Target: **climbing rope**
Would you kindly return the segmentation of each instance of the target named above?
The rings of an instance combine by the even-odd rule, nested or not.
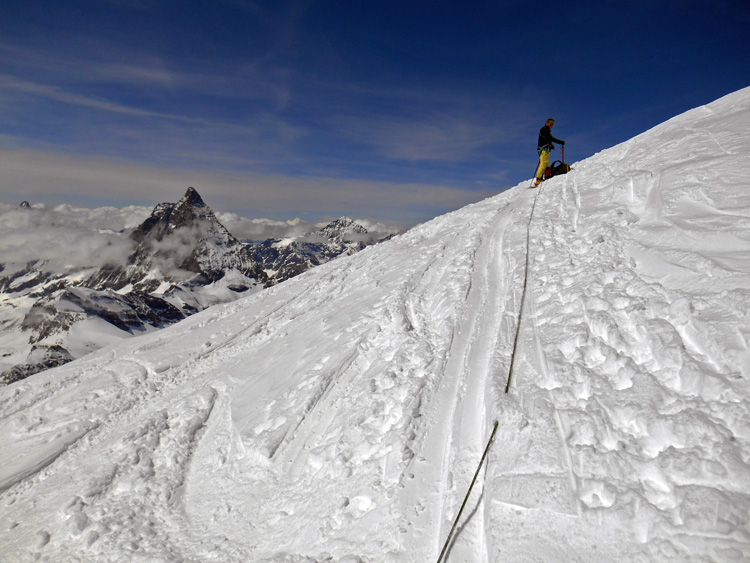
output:
[[[530,245],[530,231],[537,200],[543,188],[542,186],[535,195],[526,229],[526,249],[524,277],[513,347],[509,370],[508,380],[505,389],[505,393],[509,392],[514,371],[522,318],[527,290],[529,265]],[[465,497],[448,535],[438,559],[436,563],[442,563],[446,555],[452,538],[461,516],[477,479],[482,466],[494,440],[499,423],[495,420],[493,429],[482,456]]]
[[[518,347],[521,326],[527,291],[530,250],[530,231],[537,200],[543,189],[543,185],[536,194],[534,200],[527,224],[526,229],[526,250],[524,276],[520,304],[518,313],[516,329],[510,363],[508,378],[505,389],[505,393],[509,392],[513,379],[516,363],[516,354]]]
[[[452,538],[463,511],[465,507],[483,464],[493,441],[498,427],[498,421],[495,421],[492,433],[488,441],[481,459],[459,511],[454,521],[451,529],[446,539],[445,543],[438,559],[436,563],[441,563],[446,554]]]

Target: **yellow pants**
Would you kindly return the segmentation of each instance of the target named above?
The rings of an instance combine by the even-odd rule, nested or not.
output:
[[[539,162],[538,167],[536,172],[536,176],[537,180],[542,180],[543,173],[549,165],[550,161],[550,150],[541,150],[539,156]]]

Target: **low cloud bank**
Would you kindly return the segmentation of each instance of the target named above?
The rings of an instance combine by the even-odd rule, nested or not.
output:
[[[58,272],[84,268],[97,268],[107,264],[125,264],[135,245],[128,234],[149,216],[154,208],[145,206],[109,207],[90,209],[61,205],[49,209],[38,203],[25,208],[18,205],[0,203],[0,262],[8,271],[14,263],[19,268],[31,261],[43,261],[45,271]],[[216,213],[219,220],[237,239],[249,241],[260,241],[272,238],[282,239],[295,238],[323,227],[327,222],[310,223],[298,218],[284,221],[262,218],[249,219],[234,213]],[[379,238],[402,231],[402,227],[366,219],[353,219]]]
[[[49,271],[62,271],[100,266],[109,263],[124,263],[134,247],[127,233],[149,215],[150,209],[143,207],[80,209],[65,205],[49,209],[35,204],[27,208],[5,204],[0,204],[0,260],[0,265],[19,264],[40,260],[44,262],[43,268]]]
[[[346,178],[283,175],[223,170],[193,170],[114,160],[24,149],[10,149],[0,146],[0,192],[4,194],[4,203],[19,203],[22,199],[54,205],[62,203],[72,203],[88,207],[107,205],[119,207],[178,200],[189,186],[194,186],[213,210],[236,213],[246,217],[273,217],[276,221],[256,220],[270,228],[277,222],[283,231],[286,217],[300,217],[315,223],[344,214],[359,220],[397,224],[401,227],[411,226],[494,195],[503,184],[498,180],[493,180],[492,185],[470,190],[464,185],[434,185],[427,183],[403,183]]]
[[[261,241],[272,238],[279,239],[295,238],[318,230],[327,225],[330,221],[320,221],[313,223],[297,218],[285,221],[262,218],[249,219],[234,213],[217,213],[217,218],[234,236],[241,240],[252,241]],[[394,223],[390,225],[378,220],[354,218],[353,220],[365,228],[371,236],[364,236],[363,240],[375,237],[379,239],[402,232],[406,229],[401,225]],[[353,233],[351,240],[355,240]]]

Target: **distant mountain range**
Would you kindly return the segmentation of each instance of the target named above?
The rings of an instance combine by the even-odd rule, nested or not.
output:
[[[0,385],[9,383],[46,369],[66,363],[120,339],[162,328],[215,304],[226,302],[280,283],[309,269],[338,257],[355,253],[383,239],[371,234],[362,226],[345,217],[335,220],[321,229],[295,238],[245,242],[238,240],[220,222],[192,186],[178,203],[159,203],[147,219],[128,234],[133,250],[125,262],[94,268],[75,268],[60,272],[50,271],[44,261],[31,258],[24,264],[0,264]],[[22,208],[30,209],[25,201]]]

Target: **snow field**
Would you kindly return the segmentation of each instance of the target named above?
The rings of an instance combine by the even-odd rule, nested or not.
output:
[[[595,528],[614,515],[631,525],[616,542],[622,546],[626,537],[644,546],[619,551],[620,557],[655,560],[738,560],[748,555],[748,505],[750,486],[746,451],[748,422],[747,351],[748,271],[741,260],[727,261],[723,245],[698,244],[708,222],[714,242],[728,240],[733,253],[750,250],[747,234],[737,224],[747,226],[748,197],[738,198],[733,190],[708,191],[719,163],[736,164],[738,149],[725,144],[719,157],[696,161],[697,150],[682,158],[679,147],[697,143],[641,142],[636,139],[608,152],[621,152],[615,159],[607,153],[609,182],[592,177],[600,171],[596,157],[575,167],[577,172],[547,185],[541,195],[531,245],[541,249],[532,260],[533,297],[526,311],[527,336],[524,341],[528,372],[539,390],[518,388],[526,417],[551,429],[557,425],[564,442],[553,461],[569,458],[572,492],[556,485],[544,493],[560,500],[559,508],[578,509],[579,517]],[[649,173],[645,182],[626,168],[634,161],[653,171],[663,160],[689,166],[688,178]],[[505,495],[524,507],[537,507],[534,493],[520,494],[516,479],[503,477]],[[708,118],[690,133],[713,142],[721,135],[712,131],[714,112],[707,112]],[[599,538],[582,560],[604,558]],[[647,158],[631,154],[645,145],[660,147]],[[628,177],[624,209],[620,199],[608,200],[619,193],[623,177]],[[718,222],[714,218],[731,214],[733,222]],[[699,202],[702,206],[698,223],[693,213]],[[532,444],[543,434],[534,426]],[[662,137],[673,133],[668,127],[659,129]],[[562,467],[546,473],[562,477]],[[642,250],[637,258],[631,251],[637,244]],[[513,460],[513,472],[524,466]],[[544,497],[545,508],[555,505]],[[560,323],[561,309],[567,322]],[[727,192],[727,201],[717,199]]]

